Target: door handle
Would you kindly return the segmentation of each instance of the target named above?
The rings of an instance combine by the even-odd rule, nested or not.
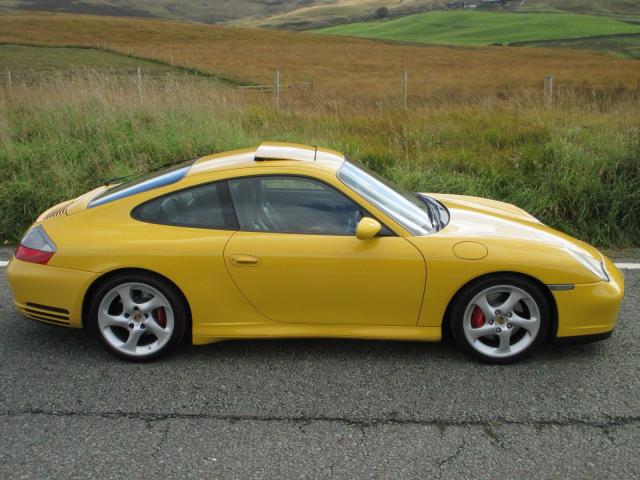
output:
[[[239,254],[237,255],[231,255],[230,260],[232,265],[237,266],[258,266],[261,262],[259,258],[251,255]]]

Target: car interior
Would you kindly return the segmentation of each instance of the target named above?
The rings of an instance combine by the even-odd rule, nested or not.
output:
[[[140,220],[163,224],[193,226],[208,228],[224,228],[230,226],[232,222],[225,216],[226,212],[220,194],[218,184],[213,183],[188,189],[150,201],[137,208],[134,212],[134,216]]]
[[[355,233],[355,227],[364,214],[359,207],[340,193],[322,183],[308,179],[292,177],[252,177],[228,181],[229,188],[240,226],[242,230],[339,235],[351,235]]]
[[[227,182],[240,229],[248,231],[335,235],[353,235],[359,221],[365,214],[362,209],[342,194],[320,182],[304,178],[280,176],[236,178]],[[184,190],[152,200],[136,208],[133,214],[137,219],[154,223],[209,228],[227,228],[233,226],[233,212],[227,207],[221,194],[222,184],[212,183]]]

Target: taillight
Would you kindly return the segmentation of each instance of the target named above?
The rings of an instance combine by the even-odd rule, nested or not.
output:
[[[28,262],[46,265],[56,251],[56,247],[52,240],[47,235],[42,227],[38,225],[29,230],[25,235],[16,249],[15,254],[16,259]]]

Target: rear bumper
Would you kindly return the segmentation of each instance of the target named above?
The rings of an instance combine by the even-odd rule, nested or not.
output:
[[[53,324],[78,328],[82,328],[82,306],[85,293],[97,275],[97,273],[66,269],[20,261],[12,257],[7,267],[6,275],[14,297],[15,304],[19,312],[30,319]]]
[[[563,291],[552,291],[558,310],[558,324],[557,335],[558,339],[574,337],[580,341],[590,341],[585,336],[605,336],[614,330],[624,294],[624,279],[621,273],[609,259],[605,258],[605,266],[610,277],[610,282],[601,281],[596,283],[576,285],[574,289]],[[602,338],[593,338],[597,340]]]

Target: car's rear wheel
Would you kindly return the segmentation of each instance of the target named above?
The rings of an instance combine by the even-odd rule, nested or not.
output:
[[[89,327],[108,351],[121,358],[134,361],[146,361],[155,359],[174,349],[180,342],[184,334],[187,321],[187,313],[183,300],[172,285],[153,275],[144,273],[124,274],[113,277],[104,283],[95,291],[90,308]]]
[[[513,363],[531,354],[545,341],[550,323],[550,309],[547,299],[536,284],[529,279],[515,275],[501,275],[481,279],[465,288],[457,298],[451,312],[450,322],[452,334],[457,343],[464,352],[486,363],[501,364]]]

